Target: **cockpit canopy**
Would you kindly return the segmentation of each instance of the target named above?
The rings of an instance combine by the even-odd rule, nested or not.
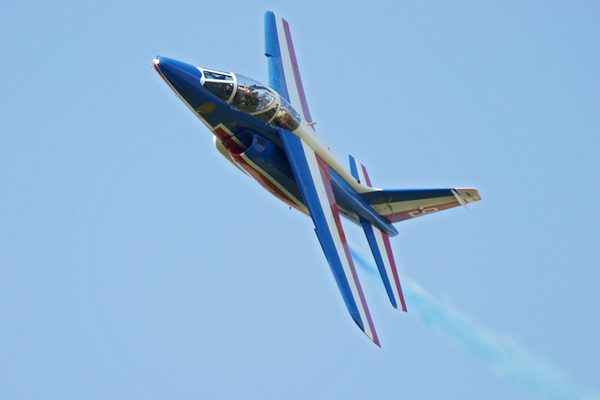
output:
[[[257,117],[265,121],[286,129],[293,132],[300,125],[301,119],[299,113],[291,107],[291,105],[276,92],[272,89],[255,81],[252,79],[239,74],[215,71],[197,68],[202,72],[201,84],[208,90],[222,100],[241,110]]]

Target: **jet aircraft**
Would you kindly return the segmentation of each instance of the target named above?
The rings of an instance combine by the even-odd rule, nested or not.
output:
[[[213,141],[216,148],[224,157],[282,201],[312,218],[318,239],[352,319],[375,344],[380,345],[355,268],[340,220],[341,215],[363,228],[391,303],[397,309],[407,311],[389,239],[398,233],[393,223],[422,216],[457,206],[480,200],[479,192],[473,188],[420,189],[384,190],[373,187],[365,167],[351,156],[349,172],[317,135],[309,110],[304,92],[288,23],[274,12],[266,12],[265,17],[265,54],[268,60],[269,85],[265,85],[243,75],[231,72],[204,68],[160,56],[153,59],[153,67],[175,93],[213,134]]]

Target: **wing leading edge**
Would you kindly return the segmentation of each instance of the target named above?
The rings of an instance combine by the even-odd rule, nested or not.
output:
[[[279,134],[291,167],[315,226],[316,233],[349,312],[354,321],[375,344],[380,345],[364,296],[342,227],[329,176],[329,166],[305,143],[297,136],[286,130],[280,129]]]

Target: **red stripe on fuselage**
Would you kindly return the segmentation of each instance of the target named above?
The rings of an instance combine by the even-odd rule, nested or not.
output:
[[[227,149],[237,155],[241,154],[247,149],[245,146],[241,145],[239,141],[235,139],[234,135],[221,127],[211,130],[215,135]]]
[[[223,142],[224,146],[229,150],[230,154],[240,155],[245,152],[248,148],[243,147],[232,137]]]
[[[220,127],[217,128],[213,130],[213,132],[222,143],[223,143],[232,137],[229,133],[222,128]]]

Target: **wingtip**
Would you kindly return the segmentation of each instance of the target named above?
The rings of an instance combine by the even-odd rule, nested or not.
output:
[[[398,280],[398,299],[397,299],[390,297],[390,301],[391,301],[393,307],[401,311],[408,312],[402,289],[400,285],[400,282]]]
[[[469,211],[467,204],[467,203],[460,195],[455,189],[450,190],[460,204],[468,211]]]
[[[378,338],[377,334],[374,331],[373,333],[373,337],[370,337],[371,340],[380,348],[381,348],[381,345]]]
[[[401,293],[400,291],[401,308],[400,309],[405,312],[408,312],[406,304],[403,293],[402,292],[400,288]]]
[[[409,312],[408,311],[405,305],[403,304],[402,304],[399,306],[394,305],[392,306],[398,310],[405,312]]]
[[[376,332],[373,326],[370,327],[370,329],[364,329],[361,325],[357,320],[353,320],[362,332],[374,343],[379,347],[381,348],[381,344],[380,343]]]

